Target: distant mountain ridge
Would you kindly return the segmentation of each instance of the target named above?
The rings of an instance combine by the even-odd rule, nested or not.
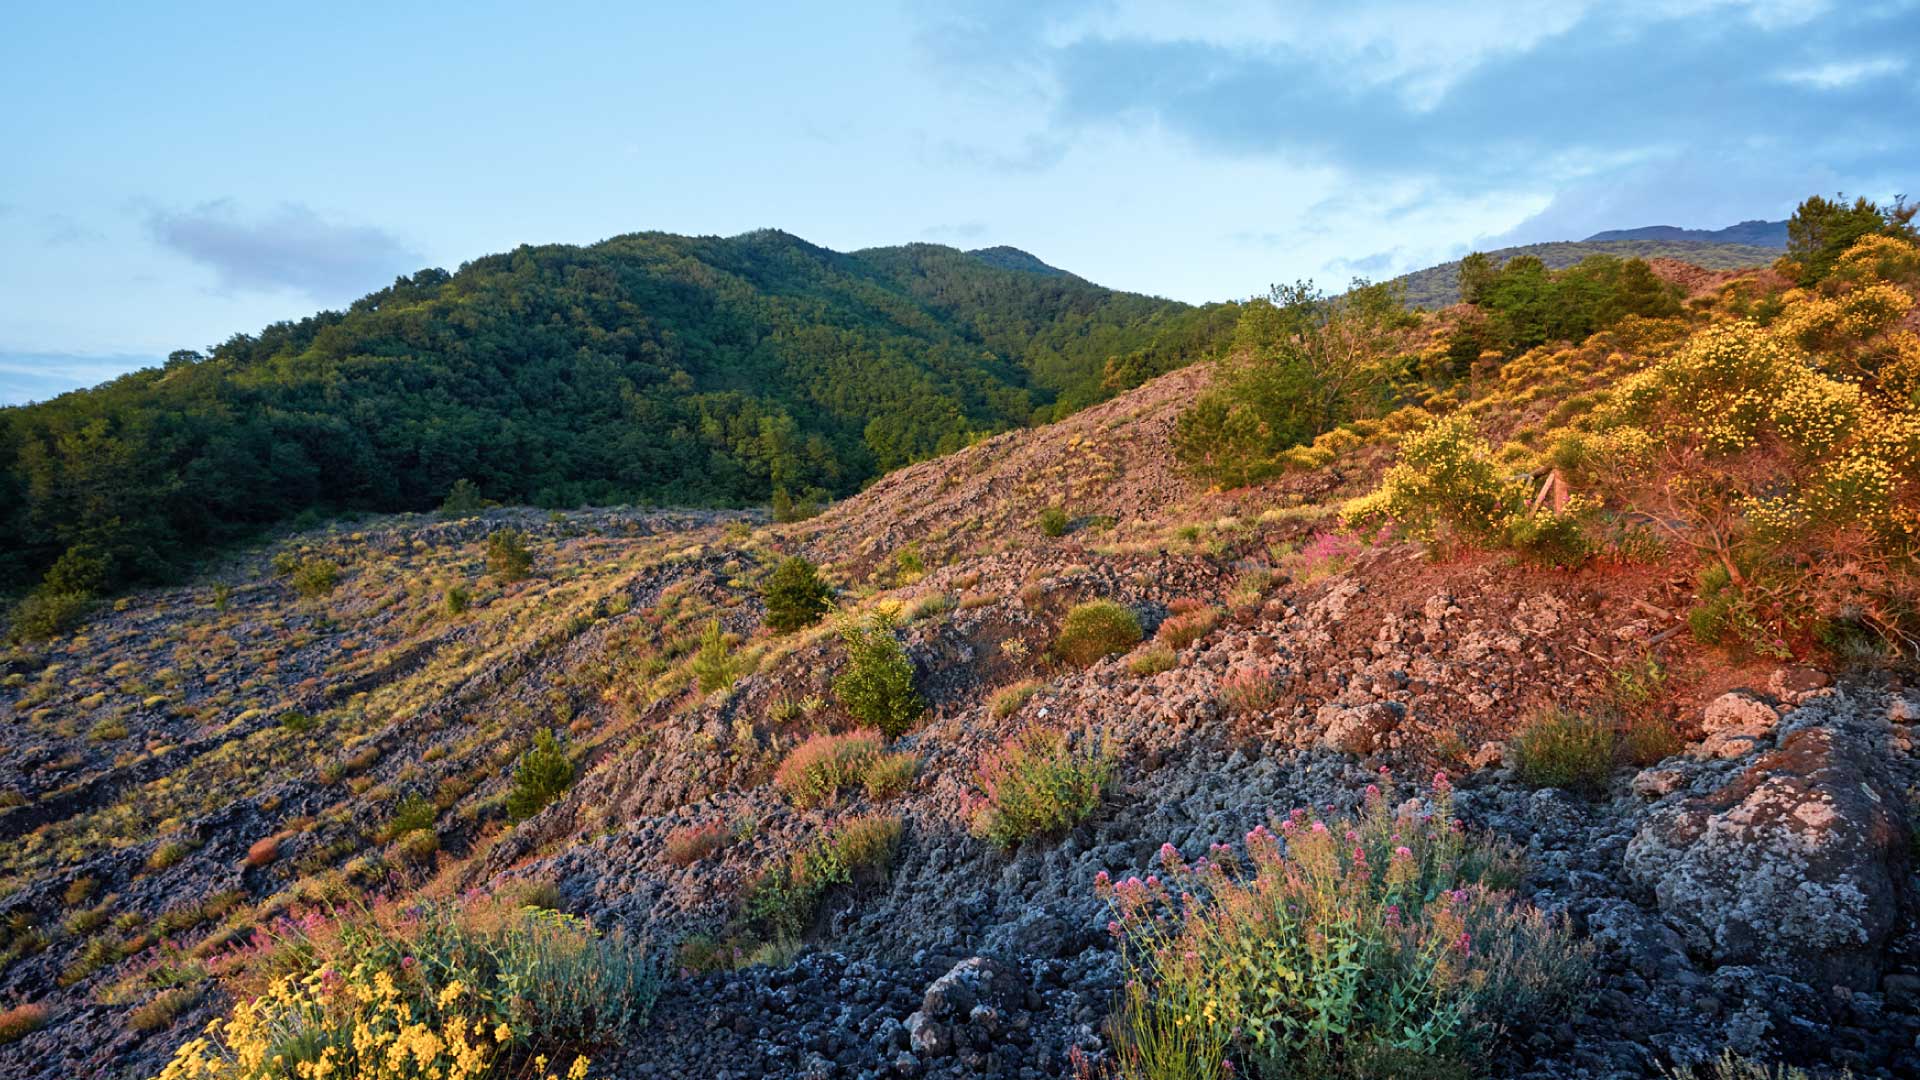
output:
[[[1716,230],[1693,229],[1662,225],[1604,231],[1588,236],[1584,242],[1600,242],[1640,240],[1751,246],[1785,250],[1788,241],[1787,222],[1754,219]]]
[[[1647,259],[1668,258],[1715,270],[1765,266],[1780,256],[1781,249],[1757,245],[1661,239],[1615,239],[1543,243],[1496,249],[1486,252],[1499,265],[1519,255],[1538,257],[1550,269],[1565,269],[1591,256],[1602,255],[1623,259],[1636,258]],[[1398,280],[1406,285],[1406,303],[1411,307],[1440,308],[1459,301],[1458,281],[1459,259],[1402,275]]]

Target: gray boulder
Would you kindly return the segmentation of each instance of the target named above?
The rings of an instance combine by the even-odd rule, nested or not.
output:
[[[1637,885],[1650,890],[1693,952],[1718,964],[1745,964],[1790,975],[1812,984],[1871,990],[1878,980],[1882,950],[1898,918],[1908,859],[1908,826],[1899,796],[1883,767],[1884,724],[1862,723],[1863,712],[1842,698],[1823,699],[1823,717],[1801,717],[1775,750],[1760,756],[1722,788],[1703,796],[1678,796],[1654,808],[1627,847],[1624,866]]]

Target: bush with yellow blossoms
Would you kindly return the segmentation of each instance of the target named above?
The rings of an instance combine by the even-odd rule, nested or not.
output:
[[[468,906],[441,904],[366,911],[339,923],[315,922],[289,929],[275,956],[300,962],[300,969],[274,978],[178,1051],[156,1080],[586,1080],[591,1051],[611,1045],[646,1017],[659,985],[657,967],[644,945],[601,933],[572,916],[484,901]]]
[[[1436,774],[1426,802],[1400,802],[1384,769],[1355,816],[1323,816],[1306,808],[1245,835],[1244,852],[1219,844],[1191,863],[1169,843],[1160,849],[1164,876],[1096,881],[1096,890],[1114,909],[1109,929],[1121,941],[1129,980],[1114,1027],[1116,1071],[1127,1080],[1251,1076],[1282,1078],[1452,1074],[1464,1071],[1499,1040],[1510,1020],[1565,999],[1585,980],[1588,954],[1561,923],[1515,900],[1507,888],[1518,877],[1518,857],[1501,842],[1469,835],[1452,815],[1451,790],[1444,774]]]

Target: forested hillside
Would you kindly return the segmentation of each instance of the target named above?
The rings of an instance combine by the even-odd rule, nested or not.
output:
[[[972,254],[927,244],[840,254],[773,230],[725,238],[636,233],[589,246],[530,246],[476,260],[452,274],[429,268],[336,311],[235,336],[209,353],[176,352],[167,364],[0,416],[0,590],[30,585],[65,551],[79,555],[61,572],[86,589],[164,576],[209,546],[306,513],[432,508],[463,478],[489,500],[550,506],[611,503],[764,504],[778,489],[797,501],[848,494],[888,468],[965,445],[983,435],[1058,417],[1207,352],[1233,322],[1232,304],[1202,309],[1099,287],[1006,247]],[[1123,377],[1106,380],[1110,358]]]

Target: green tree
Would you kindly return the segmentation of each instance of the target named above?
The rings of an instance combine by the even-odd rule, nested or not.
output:
[[[522,755],[516,768],[513,785],[506,800],[506,810],[511,820],[520,821],[532,817],[564,793],[574,780],[575,772],[565,740],[549,728],[536,733],[532,745]]]
[[[1799,204],[1788,223],[1788,257],[1798,266],[1797,279],[1802,286],[1810,286],[1826,279],[1840,255],[1860,239],[1871,234],[1885,234],[1911,240],[1916,238],[1913,220],[1920,204],[1909,205],[1902,196],[1891,207],[1883,208],[1864,197],[1859,197],[1850,205],[1838,194],[1832,201],[1816,194]]]
[[[914,685],[914,667],[897,637],[892,621],[881,614],[863,623],[850,623],[841,629],[840,636],[847,655],[847,666],[834,682],[835,695],[852,716],[892,738],[905,733],[926,707]]]
[[[494,531],[488,536],[486,547],[486,561],[490,572],[501,582],[517,582],[527,577],[531,571],[532,555],[526,545],[525,534],[518,529],[503,528]]]
[[[1243,304],[1230,351],[1217,367],[1214,385],[1177,423],[1174,442],[1177,456],[1197,473],[1225,487],[1257,480],[1277,467],[1277,455],[1355,417],[1376,413],[1390,398],[1393,381],[1406,371],[1408,361],[1399,350],[1404,331],[1418,320],[1404,308],[1404,290],[1394,282],[1375,284],[1356,278],[1346,294],[1329,298],[1308,281],[1273,288],[1267,298]]]
[[[790,632],[817,623],[832,607],[832,588],[820,575],[815,565],[801,556],[790,556],[777,565],[762,585],[761,594],[767,610],[766,621],[769,627],[780,633]]]
[[[739,663],[732,657],[731,644],[717,617],[709,622],[702,636],[700,645],[690,665],[698,689],[704,693],[712,693],[732,686],[739,674]]]
[[[451,518],[470,517],[483,511],[489,504],[482,496],[479,487],[465,477],[455,481],[439,508],[440,515]]]

